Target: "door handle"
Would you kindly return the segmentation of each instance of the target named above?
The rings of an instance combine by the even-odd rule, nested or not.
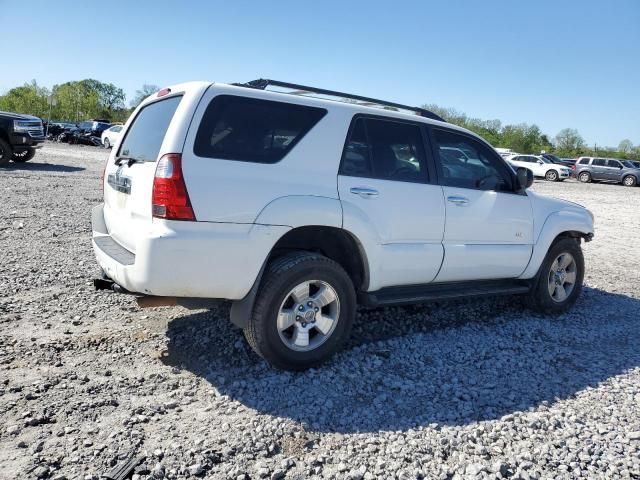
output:
[[[458,206],[465,206],[469,203],[469,199],[465,197],[459,196],[448,196],[446,200]]]
[[[361,198],[365,198],[374,197],[379,195],[378,191],[374,189],[361,187],[352,187],[349,191],[353,194],[359,195]]]

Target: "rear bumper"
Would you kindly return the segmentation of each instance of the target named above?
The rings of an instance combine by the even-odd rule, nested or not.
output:
[[[98,263],[108,277],[129,292],[147,295],[198,298],[212,298],[234,300],[242,299],[250,290],[271,248],[290,227],[241,224],[198,222],[153,221],[144,237],[136,241],[135,252],[128,251],[109,235],[104,219],[103,203],[92,210],[93,249]]]

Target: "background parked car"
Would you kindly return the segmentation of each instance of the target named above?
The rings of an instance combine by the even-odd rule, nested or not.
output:
[[[540,155],[540,156],[546,159],[555,164],[562,165],[569,167],[571,167],[571,165],[575,164],[575,159],[568,159],[560,158],[552,154],[544,153]]]
[[[78,128],[85,133],[89,133],[93,136],[100,137],[103,132],[104,131],[111,127],[111,124],[105,121],[97,120],[91,120],[78,123]]]
[[[101,140],[102,138],[102,145],[106,148],[111,148],[120,138],[122,133],[123,125],[113,125],[102,133]]]
[[[506,159],[514,168],[523,167],[532,171],[535,177],[542,177],[549,181],[562,181],[570,177],[571,173],[570,169],[566,166],[554,164],[549,160],[542,156],[530,155],[514,155]]]
[[[621,183],[626,186],[632,187],[640,183],[640,169],[636,168],[632,163],[624,164],[621,160],[593,157],[580,157],[576,164],[576,175],[579,181],[586,183],[593,181],[597,181],[617,183]]]

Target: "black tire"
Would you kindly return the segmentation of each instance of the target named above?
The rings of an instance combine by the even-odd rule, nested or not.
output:
[[[578,175],[578,180],[583,183],[588,183],[592,181],[592,177],[591,177],[590,173],[586,172],[580,172]]]
[[[545,174],[545,178],[547,181],[551,181],[553,182],[558,181],[559,177],[559,176],[558,172],[552,169],[549,169]]]
[[[564,312],[571,308],[575,303],[581,292],[584,276],[584,259],[578,239],[568,238],[561,238],[552,244],[542,264],[538,273],[536,282],[531,291],[525,298],[526,305],[533,310],[546,314],[559,314]],[[549,290],[549,283],[552,276],[552,266],[557,258],[567,252],[572,256],[575,263],[575,281],[572,289],[564,301],[560,301],[554,300]]]
[[[0,166],[4,166],[8,165],[13,155],[13,150],[7,142],[0,138]]]
[[[623,185],[628,187],[632,187],[636,186],[637,182],[636,178],[632,175],[628,175],[623,178],[622,183]]]
[[[20,163],[26,162],[34,158],[36,151],[33,147],[28,149],[21,152],[14,152],[12,156],[12,160],[15,162]]]
[[[265,271],[248,325],[244,330],[244,335],[254,351],[272,365],[278,368],[297,371],[307,369],[321,364],[339,350],[349,336],[356,310],[356,296],[352,281],[343,268],[336,262],[321,255],[309,252],[294,252],[278,258],[271,262]],[[278,330],[277,320],[281,305],[288,297],[290,291],[301,283],[310,280],[322,281],[330,285],[336,293],[339,304],[339,313],[335,326],[324,342],[312,350],[296,351],[285,344]]]

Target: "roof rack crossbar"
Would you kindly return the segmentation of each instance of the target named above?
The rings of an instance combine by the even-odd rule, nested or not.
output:
[[[380,106],[412,111],[423,117],[429,118],[440,121],[445,121],[443,118],[433,112],[419,107],[415,107],[368,97],[330,90],[307,86],[285,82],[269,79],[259,79],[244,83],[234,83],[233,85],[264,90],[270,86],[285,88],[293,90],[293,92],[287,92],[302,96],[306,93],[312,93],[355,100],[361,102],[365,102],[364,105],[380,105]]]

